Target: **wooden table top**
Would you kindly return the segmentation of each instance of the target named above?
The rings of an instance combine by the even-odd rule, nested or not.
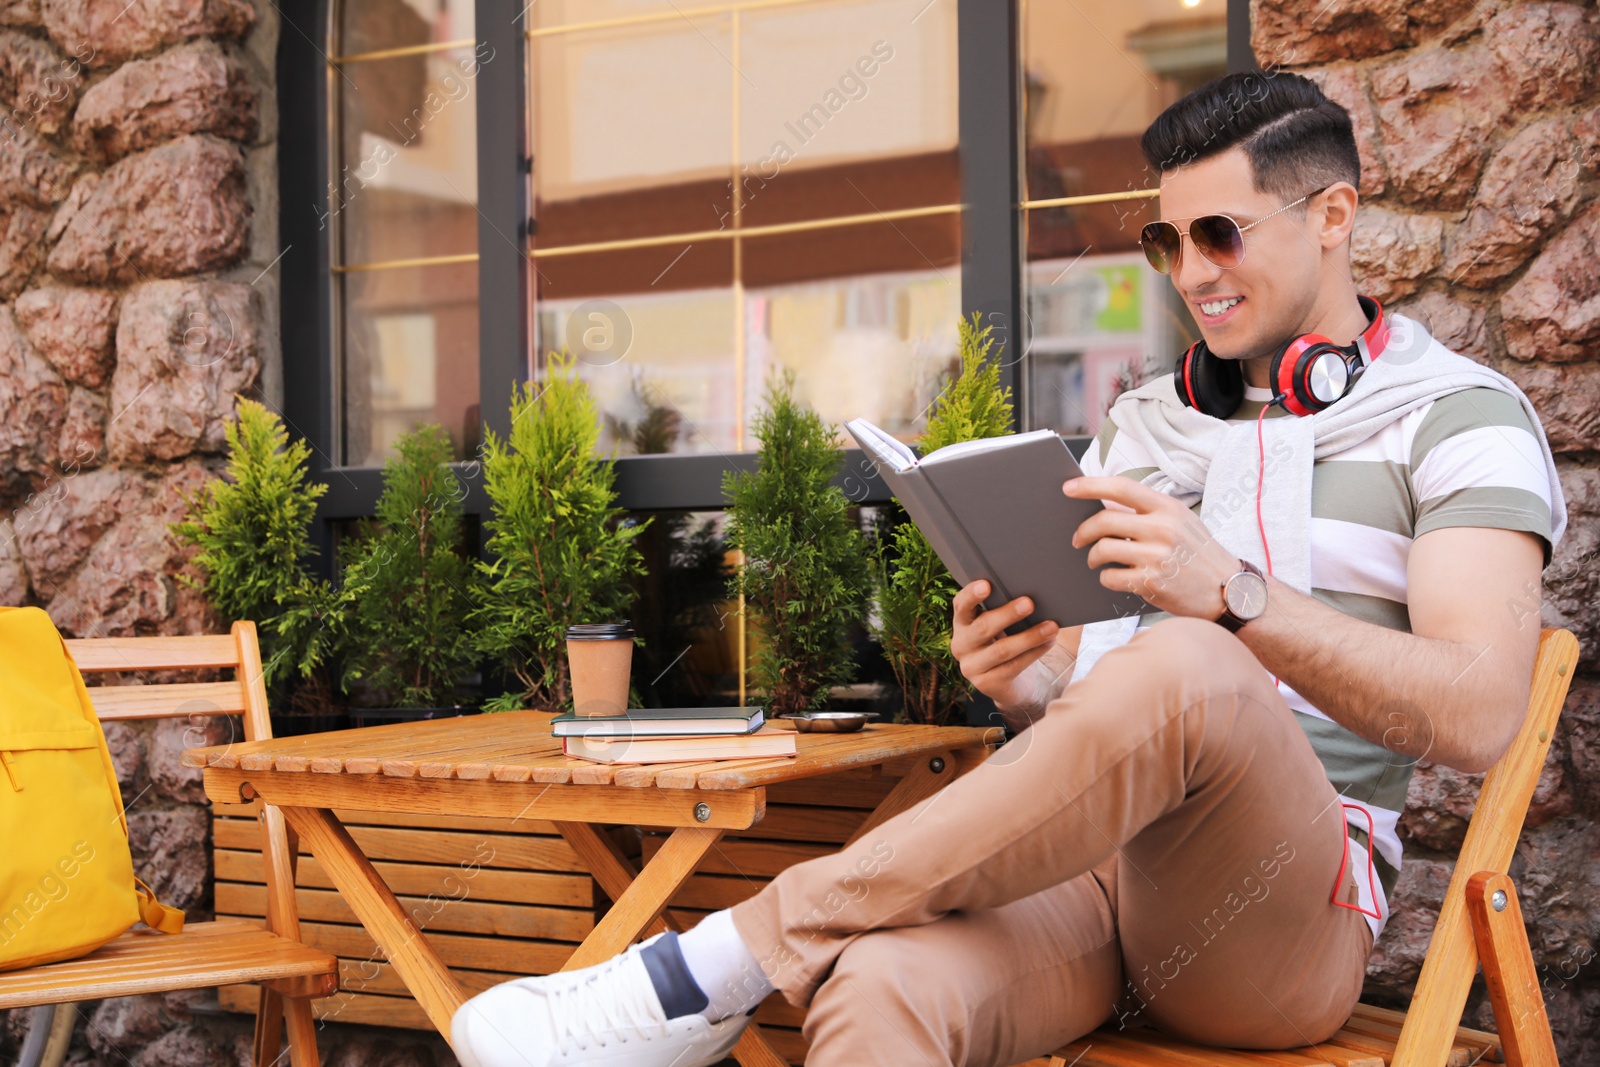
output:
[[[999,727],[940,727],[906,724],[871,723],[853,733],[798,733],[796,756],[635,765],[599,764],[565,756],[549,725],[554,712],[522,711],[410,722],[185,750],[180,760],[185,767],[490,782],[625,786],[707,790],[748,789],[917,754],[998,744],[1004,733]],[[773,728],[793,730],[793,723],[781,719],[770,722]]]

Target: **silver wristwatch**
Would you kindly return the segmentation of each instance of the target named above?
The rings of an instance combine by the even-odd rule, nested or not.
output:
[[[1242,569],[1225,581],[1222,588],[1224,605],[1224,612],[1214,621],[1236,634],[1242,626],[1260,616],[1266,609],[1268,589],[1265,576],[1255,565],[1246,560],[1240,560]]]

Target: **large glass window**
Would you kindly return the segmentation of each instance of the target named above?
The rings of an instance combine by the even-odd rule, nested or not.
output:
[[[862,415],[909,439],[919,431],[940,376],[953,359],[960,302],[960,201],[957,154],[955,5],[915,0],[801,0],[685,10],[667,0],[544,0],[529,12],[536,229],[530,250],[535,270],[537,351],[568,348],[600,399],[610,443],[624,455],[634,449],[632,429],[656,407],[674,411],[676,434],[663,445],[673,452],[731,452],[755,447],[747,430],[772,371],[794,370],[798,394],[833,422]]]
[[[1139,248],[1138,231],[1160,214],[1154,194],[1160,177],[1147,171],[1137,141],[1159,112],[1186,91],[1226,71],[1226,0],[1078,0],[1074,4],[1024,0],[1022,10],[1024,81],[1026,267],[1024,299],[1028,332],[1025,388],[1030,426],[1072,434],[1095,433],[1116,394],[1170,370],[1178,352],[1199,335],[1167,278],[1149,268]]]
[[[327,224],[333,228],[336,329],[338,457],[343,466],[380,465],[398,436],[424,421],[442,424],[463,456],[475,447],[478,433],[476,79],[478,69],[471,0],[347,0],[334,6],[335,55],[329,65],[334,130]]]

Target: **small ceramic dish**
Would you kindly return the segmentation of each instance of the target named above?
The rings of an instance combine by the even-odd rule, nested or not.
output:
[[[878,715],[874,712],[829,712],[824,711],[785,716],[795,723],[796,729],[802,732],[850,732],[859,730],[871,719]]]

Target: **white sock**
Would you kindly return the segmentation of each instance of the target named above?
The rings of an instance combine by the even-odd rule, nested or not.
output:
[[[775,989],[764,974],[758,961],[739,935],[727,909],[710,914],[690,930],[679,935],[678,945],[690,973],[709,1001],[703,1013],[712,1022],[752,1009]]]

